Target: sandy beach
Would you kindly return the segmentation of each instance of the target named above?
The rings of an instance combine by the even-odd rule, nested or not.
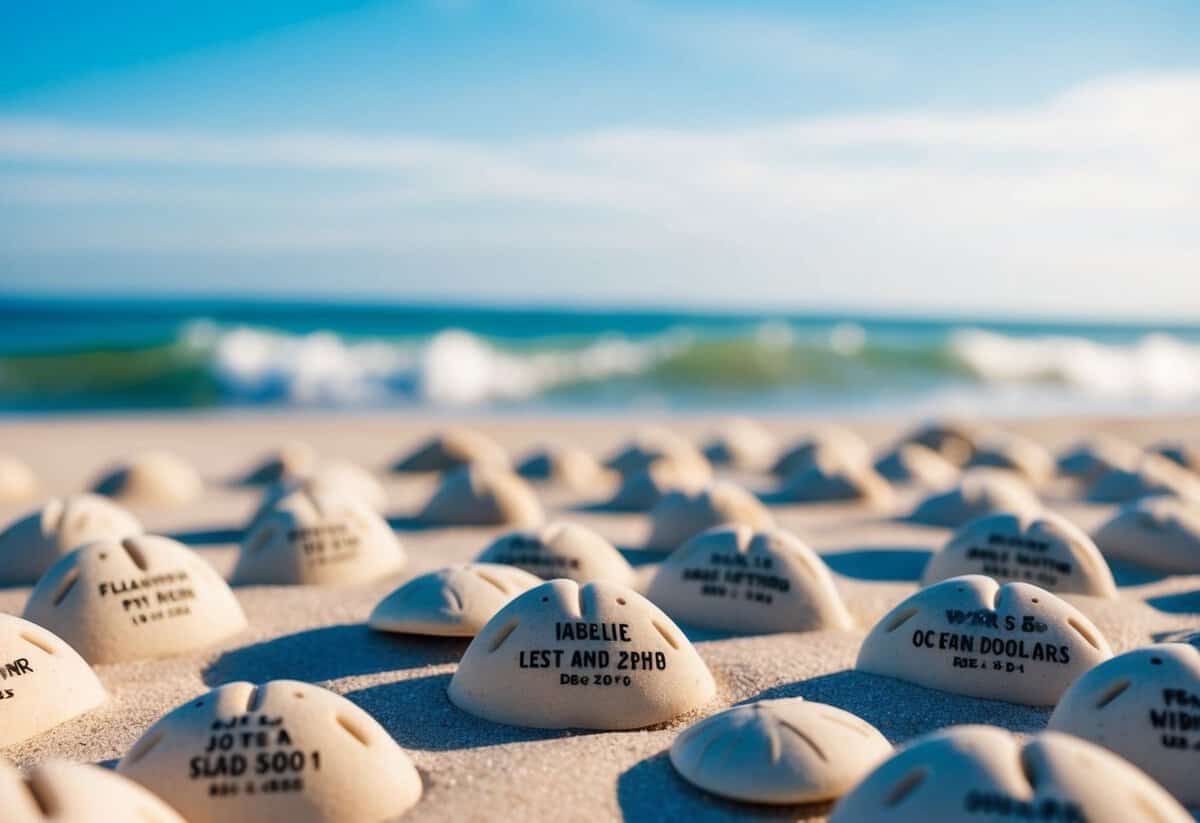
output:
[[[949,538],[950,530],[901,522],[921,492],[902,489],[895,513],[881,513],[850,504],[772,506],[779,524],[801,537],[825,559],[857,625],[856,630],[742,637],[686,630],[719,684],[715,702],[664,727],[630,732],[565,732],[515,728],[484,722],[452,706],[444,692],[467,641],[387,635],[369,631],[363,622],[374,605],[404,579],[452,562],[473,559],[502,528],[421,528],[410,519],[437,481],[431,477],[382,474],[386,464],[447,422],[428,415],[86,416],[0,422],[0,451],[25,458],[42,481],[41,497],[83,490],[114,460],[148,448],[167,447],[194,462],[210,484],[201,502],[176,509],[133,508],[149,530],[181,539],[226,576],[233,567],[242,526],[258,503],[259,491],[227,484],[270,447],[290,438],[310,441],[323,456],[351,459],[381,473],[389,492],[388,516],[410,556],[403,574],[370,585],[322,588],[256,586],[236,588],[250,628],[215,649],[174,659],[95,667],[113,698],[106,706],[1,753],[22,767],[52,758],[111,764],[164,712],[216,685],[235,680],[301,679],[341,693],[379,720],[411,755],[424,780],[425,796],[407,817],[414,820],[516,819],[546,820],[782,818],[822,820],[828,808],[751,806],[723,801],[691,787],[674,773],[665,754],[678,730],[704,714],[749,700],[797,695],[847,709],[875,725],[894,745],[946,725],[985,722],[1023,733],[1043,729],[1050,711],[953,695],[852,671],[861,639],[880,616],[915,590],[924,562]],[[1065,596],[1099,626],[1116,653],[1200,628],[1200,577],[1168,577],[1122,566],[1114,568],[1120,592],[1118,600]],[[604,455],[644,423],[663,423],[697,440],[714,429],[718,417],[498,417],[461,419],[496,437],[515,457],[540,444],[574,444]],[[1200,437],[1200,420],[1159,418],[1132,420],[1044,418],[991,421],[1057,450],[1090,431],[1106,431],[1143,444],[1167,437]],[[544,486],[538,488],[549,517],[577,520],[611,539],[637,568],[643,589],[661,556],[640,551],[649,526],[645,515],[588,511],[588,496]],[[1047,505],[1090,531],[1116,507],[1083,503],[1065,481],[1042,495]],[[872,419],[848,424],[875,446],[886,444],[913,421]],[[817,421],[765,418],[762,422],[787,444]],[[20,614],[30,588],[0,589],[0,611]],[[729,475],[757,492],[773,488],[769,477]],[[35,502],[0,507],[4,524],[33,507]]]

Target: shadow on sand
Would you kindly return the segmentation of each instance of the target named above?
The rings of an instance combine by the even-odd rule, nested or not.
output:
[[[926,564],[933,553],[930,549],[903,546],[899,547],[878,547],[828,552],[822,552],[821,557],[832,570],[841,575],[862,580],[890,582],[913,582],[919,580]]]

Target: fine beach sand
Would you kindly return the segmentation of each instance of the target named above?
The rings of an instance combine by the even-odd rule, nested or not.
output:
[[[342,588],[250,587],[236,589],[249,619],[249,629],[215,649],[169,660],[96,667],[113,699],[104,707],[2,753],[21,766],[52,758],[112,763],[163,713],[215,685],[234,680],[301,679],[341,693],[376,717],[411,755],[424,780],[425,795],[406,820],[576,820],[751,817],[822,820],[828,808],[751,806],[723,801],[696,790],[675,775],[665,754],[680,727],[713,710],[761,698],[799,696],[835,705],[864,717],[895,744],[946,725],[985,722],[1025,733],[1043,728],[1050,711],[956,696],[852,671],[861,639],[881,615],[915,589],[924,561],[947,540],[951,530],[912,525],[852,504],[773,506],[778,524],[793,531],[825,557],[858,627],[855,631],[740,637],[687,631],[718,682],[718,699],[702,711],[653,730],[596,733],[532,730],[490,724],[456,709],[444,692],[467,641],[376,634],[363,624],[374,604],[406,578],[453,561],[473,559],[501,528],[420,529],[408,519],[434,486],[434,477],[387,475],[391,518],[411,558],[403,574],[375,584]],[[195,462],[212,485],[200,502],[174,510],[134,509],[150,531],[182,538],[225,575],[233,568],[240,529],[258,502],[259,491],[222,485],[267,450],[287,439],[309,440],[323,456],[349,458],[377,470],[445,423],[431,415],[210,417],[84,417],[0,423],[0,451],[28,460],[43,483],[42,496],[84,490],[111,461],[150,448],[168,448]],[[1115,569],[1121,595],[1116,601],[1066,596],[1096,623],[1117,652],[1200,628],[1200,577],[1171,577],[1124,567]],[[544,419],[497,417],[465,420],[497,438],[516,456],[541,443],[576,444],[604,455],[641,424],[661,422],[698,439],[713,429],[720,418],[581,417]],[[1166,437],[1200,437],[1199,419],[1089,420],[1065,419],[994,421],[1056,450],[1093,430],[1112,432],[1143,444]],[[539,490],[550,517],[568,517],[603,533],[637,565],[643,588],[661,556],[638,552],[649,528],[646,516],[580,510],[587,496],[544,487]],[[1114,506],[1079,503],[1065,484],[1043,495],[1049,505],[1089,531],[1113,511]],[[870,421],[851,425],[875,445],[886,443],[912,421]],[[799,437],[814,421],[765,419],[785,444]],[[0,589],[0,610],[20,615],[30,588]],[[757,491],[772,487],[766,477],[731,476]],[[0,505],[3,524],[34,505]],[[905,513],[920,494],[906,489],[895,514]]]

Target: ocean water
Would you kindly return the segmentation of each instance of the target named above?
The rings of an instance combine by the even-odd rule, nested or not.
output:
[[[238,407],[347,409],[430,408],[456,410],[596,412],[682,410],[832,414],[1131,414],[1188,413],[1200,409],[1200,327],[896,318],[845,315],[483,308],[294,302],[179,300],[35,300],[9,297],[0,301],[0,411],[8,413]]]

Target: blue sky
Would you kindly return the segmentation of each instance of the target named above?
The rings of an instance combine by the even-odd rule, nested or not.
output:
[[[657,3],[640,1],[359,3],[296,0],[245,3],[21,4],[0,32],[0,286],[5,291],[292,293],[472,301],[730,305],[1200,317],[1200,3]]]

